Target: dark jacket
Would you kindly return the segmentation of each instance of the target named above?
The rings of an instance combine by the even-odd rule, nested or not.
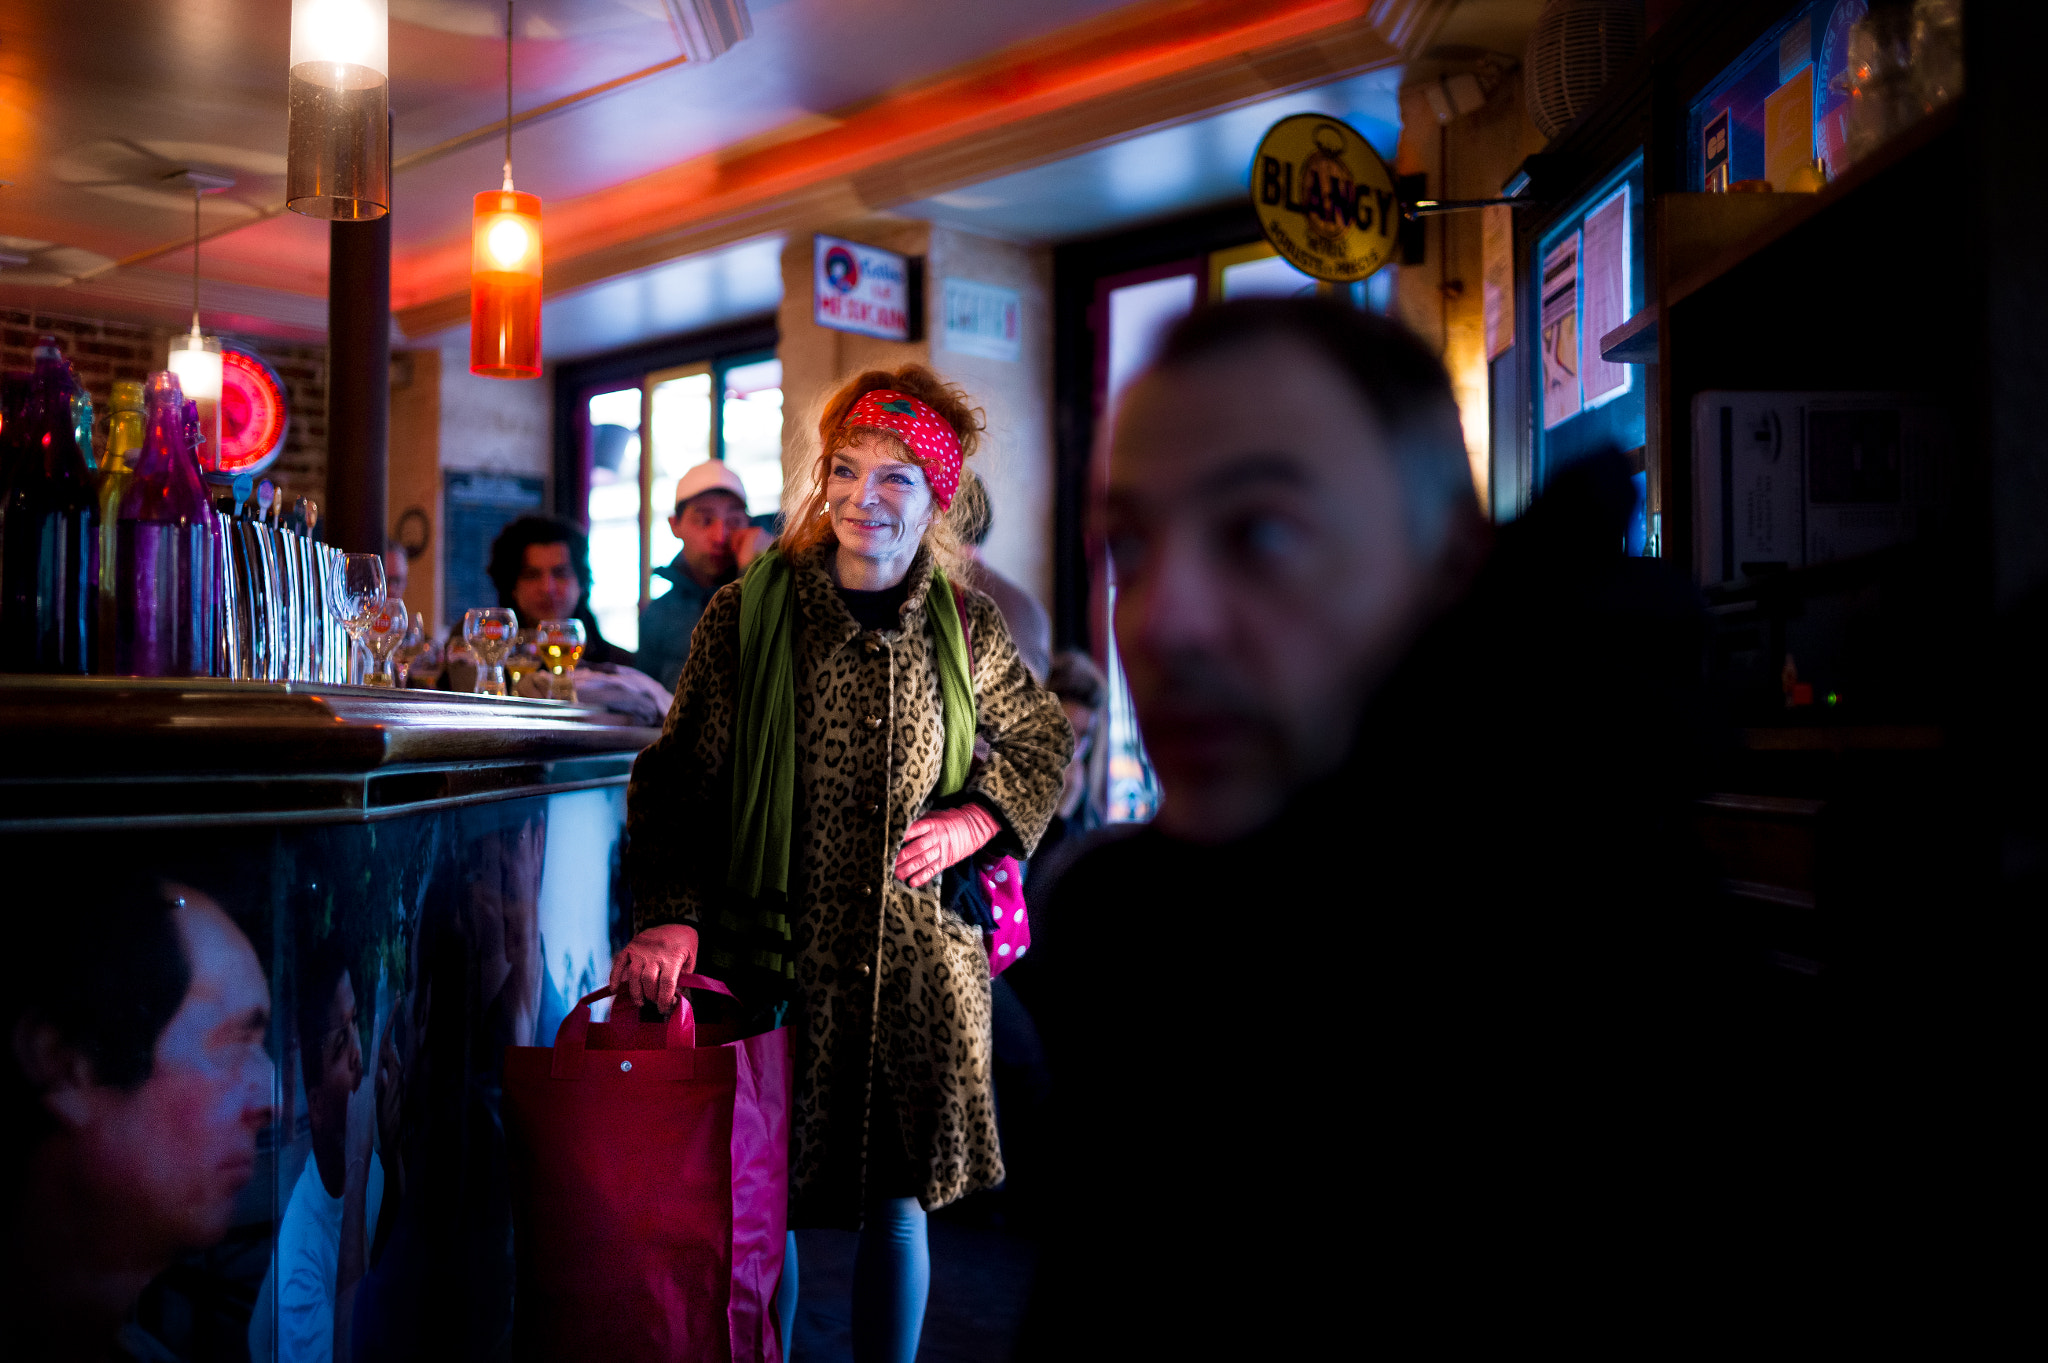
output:
[[[1349,1330],[1385,1318],[1425,1324],[1432,1292],[1480,1311],[1511,1287],[1577,1264],[1560,1241],[1636,1251],[1650,1242],[1632,1219],[1670,1212],[1673,1108],[1702,1089],[1701,1021],[1740,990],[1737,968],[1703,923],[1705,900],[1689,829],[1710,735],[1703,683],[1704,614],[1687,579],[1664,564],[1619,556],[1630,492],[1618,459],[1574,470],[1509,527],[1465,598],[1428,630],[1368,706],[1350,759],[1268,827],[1226,846],[1189,846],[1151,830],[1094,849],[1061,880],[1050,915],[1065,931],[1034,956],[1054,1087],[1057,1202],[1021,1358],[1138,1356],[1307,1357],[1335,1307]]]
[[[650,602],[639,615],[638,667],[673,692],[690,651],[692,633],[717,587],[705,588],[695,581],[680,552],[670,564],[652,570],[673,585],[668,592]]]

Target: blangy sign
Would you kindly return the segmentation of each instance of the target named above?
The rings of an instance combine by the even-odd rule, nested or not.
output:
[[[1390,171],[1372,145],[1344,122],[1316,114],[1297,114],[1280,120],[1262,138],[1251,169],[1252,202],[1267,240],[1282,257],[1309,276],[1331,283],[1352,283],[1366,278],[1388,263],[1397,248],[1400,208]]]

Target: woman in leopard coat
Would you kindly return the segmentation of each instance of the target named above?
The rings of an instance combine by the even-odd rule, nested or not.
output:
[[[795,1041],[790,1224],[863,1227],[854,1294],[856,1353],[865,1358],[913,1358],[929,1279],[923,1213],[1002,1180],[991,1088],[990,978],[980,890],[969,856],[1028,855],[1054,812],[1073,739],[1058,699],[1032,681],[992,600],[960,582],[958,523],[973,515],[973,490],[954,505],[981,423],[962,393],[919,365],[857,377],[826,404],[811,485],[774,552],[712,598],[700,620],[662,738],[637,759],[628,798],[629,864],[638,933],[614,964],[613,981],[630,1001],[673,1007],[676,977],[695,968],[726,980],[752,1012],[786,999]],[[766,770],[774,724],[754,721],[781,636],[794,689],[794,785],[783,839],[735,787],[735,771]],[[786,846],[785,895],[758,868]]]

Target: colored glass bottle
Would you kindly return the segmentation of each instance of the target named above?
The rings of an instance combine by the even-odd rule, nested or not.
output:
[[[37,346],[35,368],[21,412],[6,423],[14,437],[6,440],[6,469],[0,476],[0,672],[83,674],[91,671],[96,632],[98,518],[95,479],[77,439],[73,398],[77,380],[52,342]]]
[[[99,603],[100,672],[115,671],[113,641],[116,628],[116,595],[117,529],[121,507],[143,445],[146,425],[144,391],[142,383],[126,379],[113,384],[108,427],[99,462],[100,483],[99,496],[100,536],[98,587]]]
[[[160,370],[148,380],[145,439],[120,507],[116,539],[115,594],[115,671],[125,675],[158,676],[210,675],[214,661],[214,558],[207,497],[188,426],[187,404],[176,376]]]

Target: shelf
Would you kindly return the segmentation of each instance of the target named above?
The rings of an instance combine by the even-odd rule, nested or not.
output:
[[[1936,751],[1945,747],[1945,736],[1940,726],[1926,725],[1847,724],[1839,725],[1788,725],[1743,728],[1739,735],[1740,746],[1748,751],[1791,752],[1900,751]]]
[[[1603,361],[1618,364],[1656,364],[1659,360],[1659,315],[1656,305],[1652,304],[1600,339],[1600,354]]]
[[[1762,194],[1668,195],[1664,218],[1667,306],[1701,291],[1811,220],[1824,215],[1907,160],[1936,143],[1959,127],[1960,102],[1930,113],[1816,194]],[[1729,200],[1726,205],[1713,209],[1692,200]]]

